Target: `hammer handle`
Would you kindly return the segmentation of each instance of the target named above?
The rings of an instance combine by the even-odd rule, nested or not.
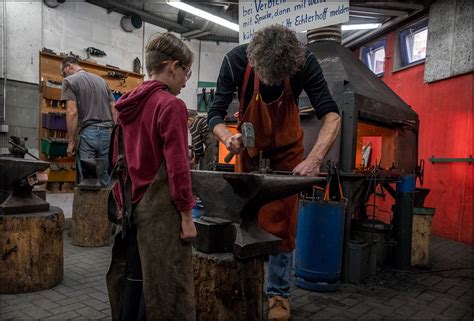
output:
[[[229,163],[235,154],[233,152],[229,152],[224,159],[225,164],[226,163]]]

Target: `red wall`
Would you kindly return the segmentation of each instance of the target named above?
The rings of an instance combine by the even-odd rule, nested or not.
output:
[[[385,66],[385,71],[382,80],[397,94],[418,113],[420,121],[418,157],[425,160],[424,188],[430,188],[431,192],[425,202],[425,207],[435,207],[436,211],[433,221],[432,230],[435,235],[470,244],[474,244],[473,231],[473,176],[474,163],[429,163],[429,158],[433,156],[444,158],[466,158],[470,155],[474,155],[473,148],[473,73],[459,76],[431,83],[424,83],[424,63],[392,73],[393,67],[394,46],[396,39],[396,32],[386,35],[387,42]],[[381,213],[382,218],[386,221],[389,217]],[[386,210],[391,207],[383,206]]]

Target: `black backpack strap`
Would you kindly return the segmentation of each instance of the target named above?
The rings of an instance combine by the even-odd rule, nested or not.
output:
[[[112,186],[117,182],[119,182],[121,198],[122,200],[122,236],[124,236],[131,223],[132,205],[132,183],[128,174],[123,137],[123,130],[121,124],[116,124],[112,131],[110,144],[108,157],[109,159],[109,168]],[[116,138],[117,140],[117,158],[114,164],[113,160]]]

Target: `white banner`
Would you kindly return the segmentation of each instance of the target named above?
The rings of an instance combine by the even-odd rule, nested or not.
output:
[[[349,20],[349,0],[344,1],[320,0],[265,0],[239,1],[239,43],[241,44],[250,42],[254,33],[258,30],[270,25],[279,24],[298,32],[346,22]]]

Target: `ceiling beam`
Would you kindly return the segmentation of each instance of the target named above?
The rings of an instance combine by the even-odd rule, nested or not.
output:
[[[390,2],[384,2],[372,1],[368,2],[364,1],[360,1],[358,4],[363,4],[372,6],[385,7],[396,8],[405,9],[420,10],[424,9],[425,5],[419,2],[425,2],[423,1],[415,1],[395,2],[396,1]]]
[[[350,14],[353,13],[357,13],[361,14],[362,13],[366,13],[374,15],[397,16],[408,16],[408,12],[400,10],[396,10],[377,8],[372,7],[352,6],[351,4],[350,9]]]
[[[417,15],[421,15],[426,11],[422,10],[416,10],[411,14],[407,17],[395,17],[382,24],[380,28],[369,30],[361,30],[349,35],[349,36],[342,38],[341,44],[349,49],[376,37],[377,37],[389,31],[408,19],[414,19]]]

